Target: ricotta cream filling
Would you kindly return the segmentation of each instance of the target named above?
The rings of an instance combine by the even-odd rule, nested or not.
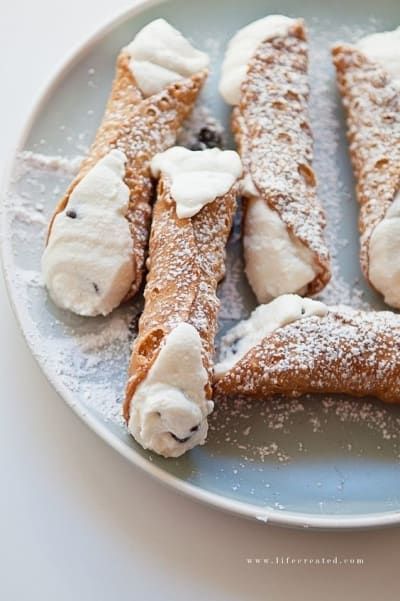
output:
[[[393,80],[400,85],[400,26],[396,30],[371,34],[362,38],[357,42],[356,47],[371,60],[377,62],[392,76]]]
[[[208,375],[203,365],[201,339],[196,329],[191,324],[181,323],[174,328],[166,338],[156,359],[143,382],[139,384],[131,401],[128,429],[139,444],[165,457],[178,457],[194,446],[204,444],[208,429],[207,417],[213,410],[213,402],[206,399],[205,388],[208,382]]]
[[[119,305],[127,294],[135,277],[135,271],[133,253],[133,244],[129,223],[126,218],[129,199],[129,190],[124,182],[126,158],[123,152],[113,149],[95,165],[77,185],[72,192],[66,208],[55,217],[48,242],[42,258],[42,268],[43,278],[52,299],[60,307],[85,316],[106,315]]]
[[[246,76],[249,62],[256,52],[259,45],[266,40],[279,36],[286,36],[290,28],[297,20],[281,15],[270,15],[253,22],[238,31],[230,41],[227,48],[222,66],[222,73],[219,88],[220,93],[227,103],[232,105],[236,105],[240,102],[241,86]]]
[[[383,294],[386,303],[396,308],[400,308],[400,192],[399,190],[384,218],[375,228],[369,241],[369,279],[374,287]],[[371,60],[381,65],[392,78],[394,84],[400,87],[400,27],[395,30],[372,34],[359,40],[355,46]]]
[[[142,29],[125,49],[130,57],[130,69],[143,95],[147,97],[162,91],[169,85],[194,74],[206,68],[209,62],[207,54],[195,49],[183,35],[163,19],[158,19],[151,22]]]
[[[270,208],[263,199],[256,197],[251,197],[248,201],[244,223],[244,238],[245,272],[259,302],[264,303],[283,294],[292,292],[302,294],[306,291],[307,285],[314,280],[316,273],[313,254],[307,247],[292,236],[277,212]]]
[[[400,192],[398,192],[393,202],[390,206],[383,220],[374,228],[369,244],[369,278],[372,284],[377,290],[383,294],[386,303],[391,306],[400,309]]]
[[[156,154],[151,163],[152,175],[157,178],[162,173],[170,178],[171,182],[170,193],[176,204],[176,211],[178,218],[189,218],[194,216],[207,204],[212,202],[218,197],[222,196],[228,192],[235,182],[242,174],[241,162],[238,154],[233,151],[223,151],[217,148],[209,149],[202,151],[192,151],[182,147],[173,147],[162,153]]]
[[[223,376],[253,348],[259,344],[267,335],[284,326],[305,318],[312,316],[324,317],[328,311],[328,307],[321,302],[291,294],[281,296],[269,303],[258,307],[253,311],[249,319],[241,321],[229,331],[223,340],[223,351],[220,362],[215,366],[215,373],[217,377]]]

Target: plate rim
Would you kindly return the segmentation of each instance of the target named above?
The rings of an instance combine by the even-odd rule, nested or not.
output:
[[[155,465],[121,440],[85,408],[83,404],[75,399],[73,393],[60,381],[52,370],[41,362],[33,344],[29,339],[24,326],[24,310],[23,303],[14,293],[12,278],[13,259],[10,245],[6,241],[7,224],[6,211],[2,210],[1,231],[1,263],[8,297],[19,328],[30,351],[44,375],[57,394],[75,413],[80,419],[106,443],[128,461],[159,482],[184,495],[211,507],[239,516],[254,519],[262,523],[288,527],[333,530],[344,530],[378,528],[400,524],[400,510],[352,515],[343,514],[326,516],[264,507],[230,498],[189,483]],[[10,148],[10,157],[6,162],[2,177],[1,196],[3,204],[11,183],[12,175],[17,156],[24,144],[35,121],[43,106],[51,96],[53,91],[84,54],[99,42],[107,34],[127,20],[140,14],[149,8],[165,4],[169,0],[138,0],[133,7],[124,10],[98,27],[93,33],[74,45],[64,58],[58,62],[33,100],[24,123]]]

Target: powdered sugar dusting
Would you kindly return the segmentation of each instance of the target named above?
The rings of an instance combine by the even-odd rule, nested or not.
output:
[[[113,344],[117,343],[123,345],[127,344],[129,337],[129,330],[126,318],[118,316],[115,316],[98,332],[86,334],[86,335],[77,337],[77,343],[80,349],[84,352],[93,352],[95,353],[109,347]]]
[[[31,151],[23,151],[18,154],[18,168],[16,172],[16,177],[21,177],[25,173],[29,173],[34,170],[59,172],[68,175],[75,175],[78,173],[80,165],[83,159],[83,156],[75,156],[70,158],[58,156],[50,156]]]

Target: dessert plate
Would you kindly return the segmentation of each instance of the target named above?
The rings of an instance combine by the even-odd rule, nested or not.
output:
[[[98,126],[113,75],[114,60],[118,52],[144,24],[158,17],[164,17],[211,55],[213,70],[187,135],[188,139],[209,120],[209,111],[226,128],[226,146],[233,146],[229,134],[229,111],[217,94],[218,75],[226,42],[238,28],[269,13],[278,12],[307,19],[311,41],[311,118],[315,135],[316,168],[320,184],[319,193],[329,215],[328,237],[334,260],[334,279],[321,297],[329,303],[347,303],[359,307],[385,308],[379,298],[364,284],[358,265],[357,210],[345,138],[343,119],[328,50],[335,40],[354,40],[369,32],[397,27],[400,20],[399,0],[382,0],[378,6],[374,0],[347,0],[345,12],[326,0],[283,0],[278,4],[264,0],[241,2],[226,0],[172,0],[167,2],[145,1],[103,29],[76,52],[58,72],[40,98],[24,131],[6,184],[3,226],[3,263],[13,306],[32,353],[59,394],[93,430],[130,461],[161,481],[186,494],[220,508],[265,522],[296,527],[351,528],[386,525],[400,522],[400,498],[398,484],[400,472],[400,408],[381,405],[374,401],[329,397],[267,402],[219,404],[212,417],[208,442],[179,459],[165,460],[140,448],[127,433],[119,416],[129,351],[141,305],[140,299],[105,318],[84,319],[58,310],[48,299],[40,279],[40,257],[43,249],[46,225],[57,198],[63,193]],[[228,248],[227,275],[219,290],[222,300],[221,331],[249,313],[256,304],[243,275],[238,220]]]

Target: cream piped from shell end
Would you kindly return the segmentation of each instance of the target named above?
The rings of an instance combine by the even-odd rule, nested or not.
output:
[[[236,325],[224,336],[222,344],[222,351],[219,363],[215,367],[215,375],[217,379],[234,367],[249,351],[260,343],[267,335],[284,326],[312,316],[323,317],[328,313],[328,308],[324,303],[292,294],[287,294],[279,297],[267,304],[261,305],[255,309],[247,320],[243,320]]]
[[[239,155],[233,151],[223,151],[217,148],[200,151],[192,151],[185,148],[176,146],[156,155],[151,162],[151,169],[154,177],[158,177],[162,174],[170,180],[170,193],[176,204],[177,217],[181,219],[193,217],[207,204],[224,195],[229,191],[242,174],[242,165]]]
[[[208,383],[208,375],[203,363],[201,338],[196,329],[190,324],[184,322],[177,325],[166,337],[159,352],[144,381],[139,384],[131,400],[128,427],[130,433],[140,445],[165,457],[178,457],[195,446],[204,444],[208,430],[208,416],[213,410],[214,403],[206,397],[205,389]]]
[[[238,31],[229,42],[227,48],[222,66],[221,77],[219,87],[220,94],[229,105],[239,105],[241,92],[241,86],[246,77],[248,65],[249,61],[255,54],[260,44],[269,39],[279,36],[286,36],[291,28],[298,20],[282,15],[269,15],[261,19],[256,20]]]
[[[269,207],[266,201],[259,197],[248,197],[244,227],[244,234],[243,241],[245,261],[245,271],[250,284],[257,298],[258,302],[265,303],[283,294],[291,293],[304,294],[308,286],[315,278],[317,274],[317,267],[313,253],[302,243],[291,234],[277,212]]]
[[[139,88],[146,98],[160,92],[168,86],[184,78],[189,77],[207,68],[209,61],[208,55],[194,48],[185,37],[165,20],[160,18],[151,22],[141,29],[132,41],[123,49],[130,57],[129,67]]]
[[[47,245],[42,258],[42,268],[43,280],[54,303],[62,308],[83,316],[106,315],[121,303],[129,291],[135,277],[135,270],[133,254],[133,242],[128,221],[126,217],[129,199],[129,190],[124,181],[126,157],[120,150],[114,149],[102,158],[82,179],[74,188],[69,198],[66,208],[56,216],[52,225]]]
[[[391,31],[387,31],[371,34],[360,39],[355,45],[358,50],[363,53],[366,57],[382,66],[393,79],[394,82],[400,84],[400,26],[396,29]]]
[[[383,220],[377,225],[372,233],[369,243],[369,271],[368,276],[371,283],[377,291],[383,295],[386,303],[395,308],[400,309],[400,196],[400,192],[398,192],[393,202],[390,206]]]

